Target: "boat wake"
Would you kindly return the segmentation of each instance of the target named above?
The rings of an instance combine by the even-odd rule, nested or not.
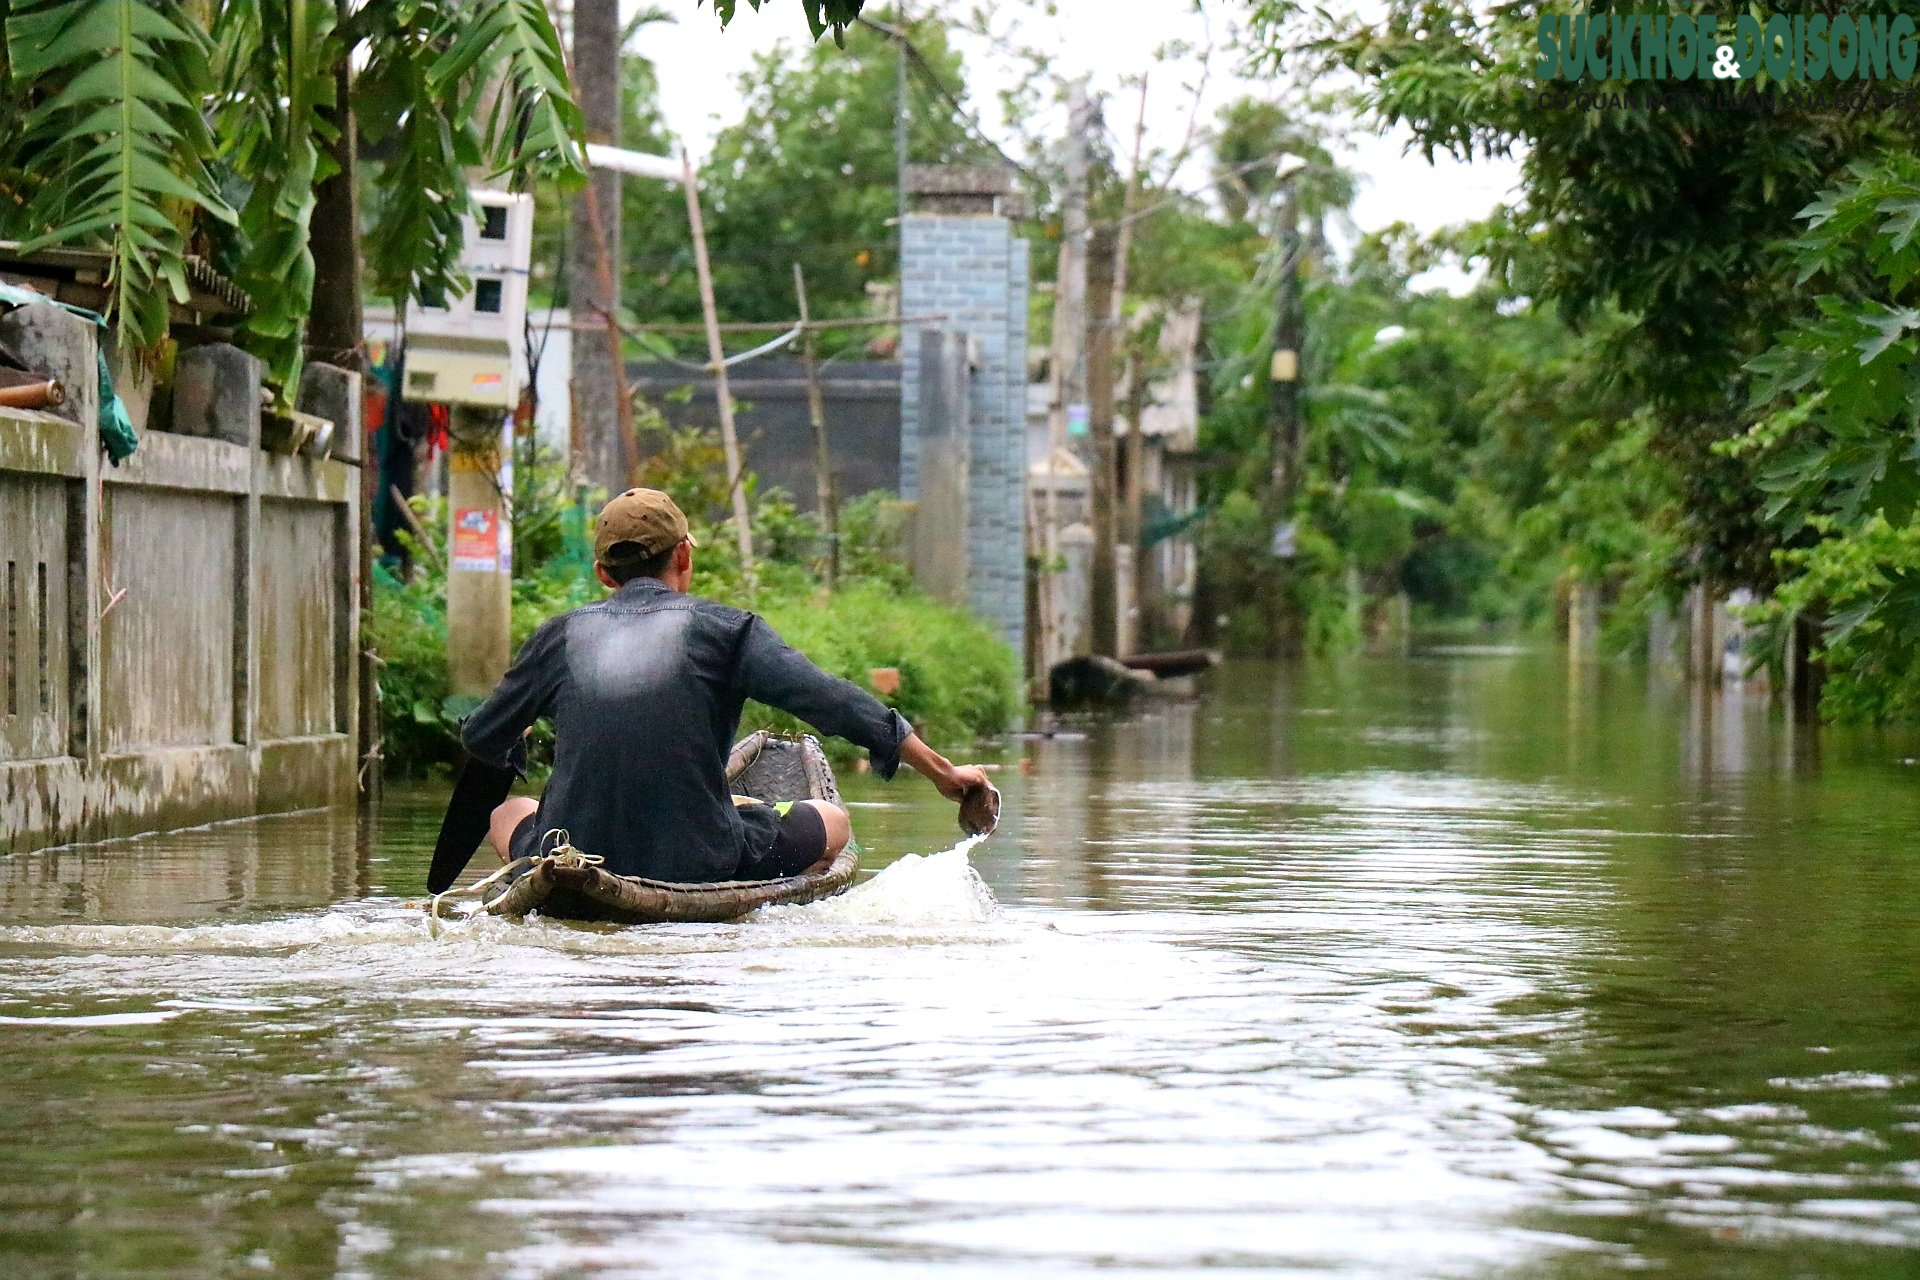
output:
[[[450,953],[472,949],[527,948],[566,954],[646,955],[739,950],[775,945],[854,946],[993,940],[1001,908],[967,859],[982,837],[974,837],[934,854],[904,856],[843,895],[810,904],[766,907],[733,924],[605,926],[546,921],[535,915],[519,922],[475,913],[429,921],[422,901],[374,897],[263,921],[185,925],[88,923],[0,926],[0,947],[83,949],[105,954],[248,952],[296,955],[312,951],[336,958],[345,950],[373,956],[397,948],[434,947]]]

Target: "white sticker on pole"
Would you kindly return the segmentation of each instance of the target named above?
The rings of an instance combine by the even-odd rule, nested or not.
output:
[[[1272,536],[1271,553],[1276,559],[1293,559],[1297,554],[1297,527],[1295,522],[1290,521],[1277,524],[1274,528]]]

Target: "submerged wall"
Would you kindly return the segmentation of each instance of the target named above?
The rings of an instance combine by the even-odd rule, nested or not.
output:
[[[210,357],[211,416],[196,419],[175,401],[175,428],[199,421],[198,435],[143,430],[135,455],[114,468],[97,447],[91,395],[72,395],[61,415],[0,409],[0,851],[13,852],[349,801],[355,790],[358,468],[348,462],[262,451],[257,365],[225,347]]]

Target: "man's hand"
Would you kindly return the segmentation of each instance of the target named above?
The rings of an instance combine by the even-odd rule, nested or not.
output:
[[[924,743],[916,733],[909,736],[900,749],[900,760],[928,779],[944,797],[957,803],[971,790],[989,785],[986,772],[978,766],[956,766]]]
[[[956,766],[932,750],[915,733],[902,744],[900,759],[930,780],[944,797],[960,806],[960,826],[969,836],[990,834],[997,826],[1000,808],[1000,797],[989,781],[984,769],[976,765]]]
[[[978,765],[950,766],[950,771],[944,779],[936,780],[935,785],[944,797],[957,803],[974,789],[990,785],[986,771]]]

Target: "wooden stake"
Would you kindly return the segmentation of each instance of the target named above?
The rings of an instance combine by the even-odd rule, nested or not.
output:
[[[707,334],[710,365],[713,372],[738,548],[744,574],[752,584],[754,573],[754,556],[748,506],[742,483],[742,467],[735,428],[734,410],[718,325],[717,312],[696,177],[689,154],[683,149],[683,185],[695,252],[696,272]]]
[[[829,590],[836,589],[840,562],[838,494],[833,473],[829,434],[818,367],[816,330],[811,324],[804,273],[800,263],[794,262],[793,269],[800,322],[803,330],[803,360],[807,384],[809,411],[815,449],[815,461],[818,501],[828,540],[827,581]]]

